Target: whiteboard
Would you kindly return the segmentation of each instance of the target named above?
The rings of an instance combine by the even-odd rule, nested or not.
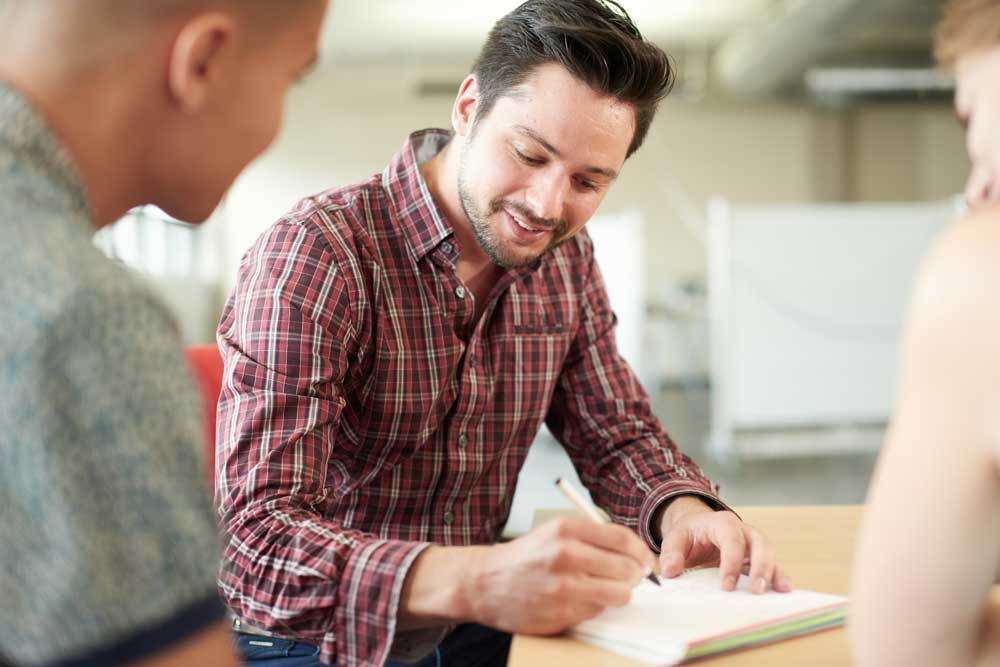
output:
[[[713,398],[713,438],[721,431],[799,427],[836,424],[869,424],[886,422],[893,406],[900,336],[911,289],[918,267],[935,236],[955,217],[956,205],[952,200],[930,203],[884,204],[738,205],[715,199],[709,207],[708,278]]]

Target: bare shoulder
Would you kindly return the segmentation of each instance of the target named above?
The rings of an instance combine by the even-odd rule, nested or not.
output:
[[[982,326],[1000,329],[1000,204],[980,207],[945,230],[935,242],[922,267],[915,287],[911,315],[911,325],[929,324],[931,320],[944,329],[975,322]],[[992,337],[996,344],[1000,346],[1000,338]]]
[[[941,418],[949,414],[967,430],[965,441],[982,443],[1000,466],[1000,363],[1000,205],[981,207],[950,227],[936,240],[921,269],[913,294],[904,340],[904,397],[914,393],[905,389],[919,386],[934,395],[934,410]]]

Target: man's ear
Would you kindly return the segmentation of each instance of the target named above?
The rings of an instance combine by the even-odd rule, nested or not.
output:
[[[479,98],[478,82],[474,74],[470,74],[464,80],[461,85],[452,109],[452,125],[457,135],[467,136],[474,124]]]
[[[195,16],[183,25],[176,37],[171,48],[168,66],[168,88],[171,95],[184,112],[193,112],[202,108],[209,97],[212,88],[225,78],[227,67],[233,56],[237,25],[233,18],[221,12],[210,12]]]

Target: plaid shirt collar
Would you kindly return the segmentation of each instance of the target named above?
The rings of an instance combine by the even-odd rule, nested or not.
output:
[[[420,170],[420,165],[439,153],[452,138],[453,133],[447,130],[431,128],[414,132],[407,139],[402,148],[387,166],[383,174],[383,184],[391,200],[403,232],[417,259],[421,259],[454,233],[453,227],[446,220],[431,196]]]
[[[422,259],[435,248],[455,233],[451,223],[447,221],[434,201],[420,171],[420,165],[438,154],[453,137],[453,132],[442,129],[431,128],[414,132],[406,140],[401,149],[383,171],[383,183],[395,210],[405,237],[418,260]],[[540,258],[528,266],[507,272],[513,280],[536,271],[543,263]]]

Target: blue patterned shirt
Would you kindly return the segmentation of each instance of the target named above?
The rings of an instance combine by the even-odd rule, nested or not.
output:
[[[127,270],[103,256],[92,244],[94,229],[80,177],[55,137],[23,98],[0,82],[0,662],[21,665],[123,665],[187,637],[223,616],[215,591],[217,535],[198,459],[202,434],[197,394],[185,366],[175,321],[148,288]]]

